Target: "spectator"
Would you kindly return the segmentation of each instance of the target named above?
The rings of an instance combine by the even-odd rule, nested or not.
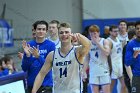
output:
[[[35,79],[38,73],[42,67],[45,61],[45,59],[49,52],[53,51],[55,48],[55,44],[52,42],[46,39],[47,30],[48,26],[48,23],[45,21],[37,21],[33,24],[33,28],[35,32],[35,39],[32,40],[27,43],[25,40],[23,40],[22,45],[24,51],[24,55],[22,61],[22,67],[23,71],[27,72],[27,78],[28,92],[31,93],[31,89],[32,90]],[[52,88],[53,84],[52,77],[52,70],[50,70],[46,76],[38,91],[38,93],[43,93],[41,92],[48,93],[52,93]]]
[[[104,34],[101,36],[106,39],[107,38],[108,38],[110,34],[109,31],[109,26],[105,26],[104,29]]]
[[[133,76],[132,79],[132,86],[131,93],[140,93],[140,82],[139,84],[140,80],[140,21],[137,21],[135,25],[136,31],[136,38],[132,40],[127,44],[126,49],[125,62],[126,66],[131,66]]]
[[[123,74],[123,70],[122,55],[122,48],[123,50],[122,44],[118,38],[118,36],[117,38],[119,30],[117,26],[113,25],[111,26],[110,27],[110,37],[108,37],[108,39],[110,42],[110,47],[111,51],[110,56],[112,64],[112,67],[111,80],[112,78],[111,83],[111,91],[112,93],[115,84],[117,80],[119,80],[121,84],[120,93],[127,93],[127,89],[124,82]]]

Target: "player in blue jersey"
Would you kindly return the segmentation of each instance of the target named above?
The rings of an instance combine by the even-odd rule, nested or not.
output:
[[[99,93],[99,86],[101,86],[104,93],[110,93],[110,87],[111,81],[109,67],[108,57],[110,53],[109,42],[108,40],[100,37],[100,28],[96,25],[90,25],[89,30],[88,29],[91,39],[92,46],[91,44],[90,50],[85,62],[84,69],[86,69],[89,64],[89,83],[91,86],[93,92],[95,93]]]
[[[22,61],[22,67],[23,71],[27,72],[27,78],[28,92],[31,93],[32,88],[36,77],[43,65],[45,61],[45,59],[49,52],[53,51],[55,48],[55,44],[52,42],[46,39],[46,35],[48,26],[48,23],[45,21],[36,21],[33,25],[36,37],[35,39],[28,42],[28,43],[24,40],[23,39],[22,46],[24,50],[24,55]],[[46,76],[38,92],[39,93],[52,93],[52,88],[53,84],[52,77],[52,71],[50,70]],[[42,92],[44,91],[48,90],[47,91],[49,92]]]
[[[136,39],[134,39],[130,41],[129,42],[126,47],[125,62],[125,63],[127,66],[131,66],[133,76],[132,79],[132,86],[131,93],[140,93],[140,82],[139,84],[140,80],[140,21],[137,21],[135,25],[136,27]]]

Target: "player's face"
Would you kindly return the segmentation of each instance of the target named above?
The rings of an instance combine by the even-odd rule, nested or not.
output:
[[[120,32],[121,31],[126,31],[127,29],[127,24],[125,22],[121,22],[119,25]]]
[[[71,28],[69,28],[61,27],[59,30],[59,38],[61,42],[71,42]]]
[[[140,38],[140,24],[136,26],[136,34],[137,38]]]
[[[47,30],[46,25],[42,24],[40,24],[36,26],[38,27],[35,29],[36,34],[35,32],[36,35],[36,38],[45,38],[46,36]]]
[[[99,32],[95,31],[96,32],[90,32],[90,36],[91,38],[94,37],[96,38],[99,37]]]
[[[115,29],[112,29],[111,33],[110,31],[111,36],[116,37],[118,36],[119,29],[117,28],[113,28]]]
[[[57,35],[58,35],[58,31],[57,24],[49,24],[48,31],[50,36],[53,37]]]

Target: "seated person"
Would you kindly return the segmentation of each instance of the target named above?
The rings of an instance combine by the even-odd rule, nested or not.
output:
[[[17,71],[14,65],[14,63],[12,57],[8,56],[4,56],[6,57],[1,58],[1,65],[4,72],[4,75],[7,75],[16,73]]]
[[[0,61],[0,77],[3,76],[8,75],[9,70],[6,68],[3,67],[5,66],[4,63],[3,58],[1,58]]]

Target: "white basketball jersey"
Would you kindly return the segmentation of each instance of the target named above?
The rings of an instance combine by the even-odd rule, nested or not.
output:
[[[53,64],[53,80],[54,82],[53,93],[82,93],[81,90],[82,89],[81,85],[81,81],[80,68],[82,64],[79,63],[76,56],[76,49],[74,46],[65,57],[60,54],[60,48],[56,49],[55,50]]]
[[[123,72],[122,59],[122,45],[119,39],[117,37],[117,41],[116,42],[109,37],[108,39],[112,42],[112,47],[110,57],[111,55],[112,67],[112,71],[113,77],[111,78],[116,78],[122,76]]]
[[[90,69],[90,73],[89,71],[91,77],[96,76],[100,76],[109,75],[109,67],[107,57],[96,44],[92,44],[91,47],[89,54],[90,58],[89,65]],[[101,38],[100,42],[99,42],[103,47],[104,43],[104,38]]]
[[[120,41],[122,43],[126,41],[129,41],[128,36],[128,34],[124,35],[122,35],[118,34],[118,38]]]
[[[60,48],[61,44],[60,40],[58,39],[54,41],[49,38],[51,37],[48,37],[49,40],[55,43],[55,48]]]
[[[118,62],[121,63],[122,63],[122,45],[119,39],[117,37],[117,41],[116,42],[109,37],[108,39],[112,42],[112,47],[111,52],[110,56],[111,55],[112,62],[115,63],[117,62],[118,64]]]

